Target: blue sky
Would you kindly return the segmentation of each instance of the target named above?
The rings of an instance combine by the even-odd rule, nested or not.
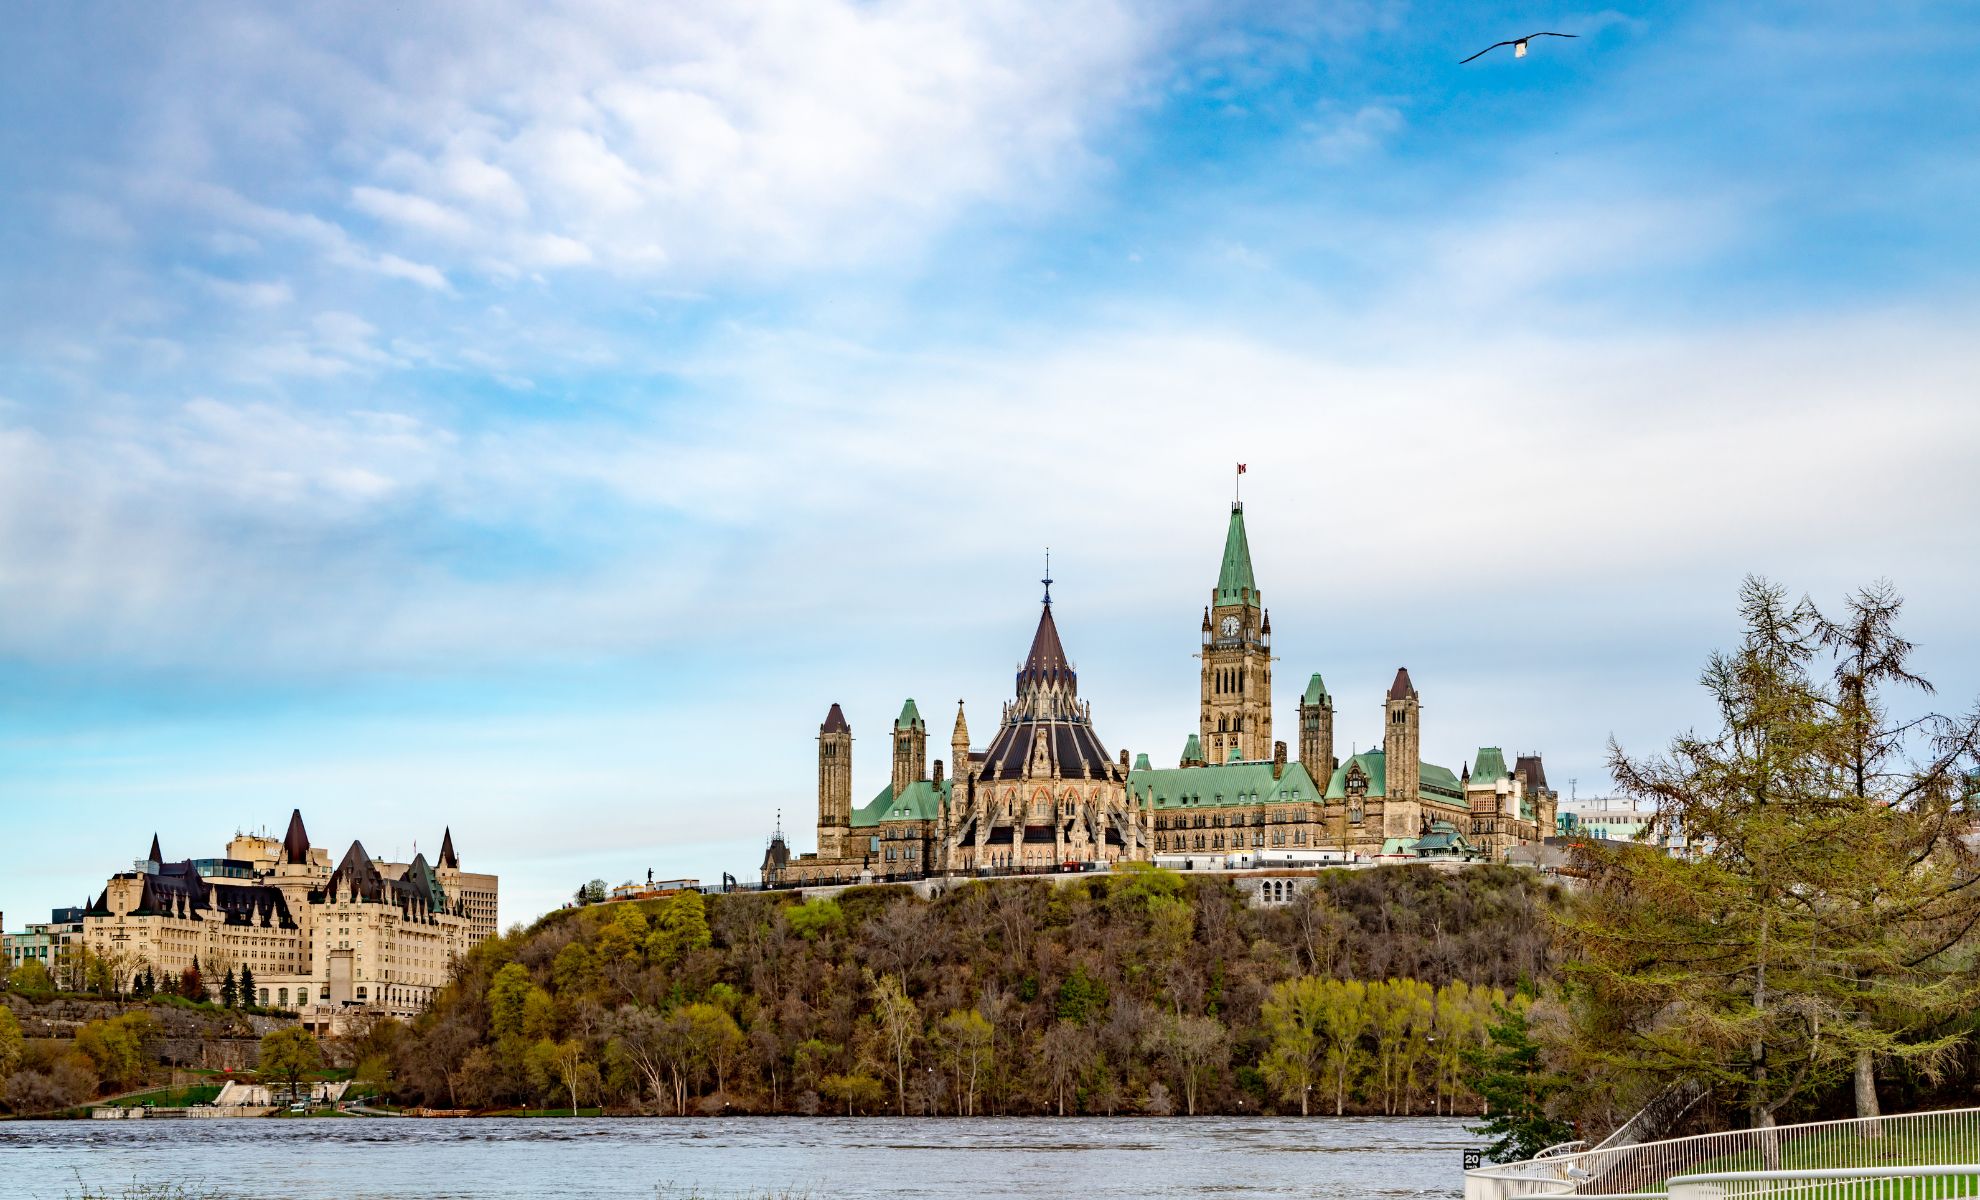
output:
[[[1694,680],[1704,655],[1731,639],[1734,589],[1752,571],[1832,601],[1857,582],[1891,577],[1946,706],[1980,695],[1977,259],[1980,20],[1964,5],[1131,5],[1090,2],[700,4],[350,6],[316,13],[210,5],[21,6],[8,14],[0,104],[0,898],[10,927],[91,892],[159,832],[168,855],[204,854],[301,806],[318,843],[406,855],[452,825],[467,865],[503,874],[505,918],[527,919],[593,876],[752,874],[776,815],[810,849],[816,723],[836,700],[854,723],[859,792],[885,782],[885,725],[910,694],[945,737],[957,697],[983,743],[1035,621],[1042,547],[1052,546],[1060,624],[1107,744],[1171,758],[1194,723],[1196,628],[1220,552],[1232,462],[1243,461],[1253,551],[1278,638],[1281,723],[1312,670],[1340,697],[1342,742],[1373,741],[1386,680],[1405,664],[1425,696],[1425,756],[1456,768],[1482,743],[1544,753],[1554,782],[1600,793],[1607,738],[1644,750],[1706,716]],[[1544,27],[1580,34],[1469,64],[1456,61],[1490,42]]]

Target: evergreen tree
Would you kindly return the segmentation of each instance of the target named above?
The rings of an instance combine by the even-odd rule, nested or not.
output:
[[[1737,650],[1711,656],[1702,679],[1719,709],[1720,730],[1677,737],[1665,755],[1635,760],[1611,745],[1611,771],[1622,793],[1654,804],[1658,833],[1686,845],[1679,858],[1638,846],[1587,844],[1582,853],[1590,885],[1564,926],[1575,944],[1567,965],[1579,1030],[1571,1048],[1595,1086],[1646,1094],[1677,1078],[1704,1082],[1747,1111],[1755,1127],[1773,1126],[1781,1110],[1805,1107],[1855,1075],[1859,1113],[1876,1115],[1875,1073],[1878,1063],[1902,1062],[1932,1079],[1965,1034],[1945,1022],[1973,1006],[1979,982],[1960,959],[1960,941],[1980,920],[1967,847],[1969,774],[1980,750],[1980,716],[1891,718],[1881,691],[1894,686],[1930,690],[1906,665],[1910,646],[1894,633],[1899,601],[1885,584],[1856,593],[1839,623],[1766,581],[1749,579],[1740,596],[1746,632]]]
[[[255,978],[251,966],[243,964],[240,977],[238,1007],[256,1007],[258,1003]]]
[[[239,988],[235,971],[230,967],[224,976],[220,989],[220,1002],[223,1007],[230,1008],[239,1007]]]
[[[1471,1068],[1472,1086],[1487,1103],[1487,1116],[1478,1126],[1467,1126],[1468,1132],[1496,1138],[1485,1152],[1490,1161],[1507,1162],[1532,1158],[1545,1148],[1571,1140],[1574,1131],[1571,1123],[1547,1114],[1548,1101],[1567,1088],[1568,1080],[1544,1071],[1539,1043],[1532,1037],[1528,1022],[1529,1001],[1522,996],[1507,1004],[1494,1004],[1495,1021],[1488,1027],[1486,1045],[1469,1049],[1465,1056]]]

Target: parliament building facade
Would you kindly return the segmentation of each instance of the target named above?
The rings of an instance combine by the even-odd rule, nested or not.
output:
[[[762,864],[764,882],[773,886],[1036,871],[1159,857],[1281,859],[1376,861],[1435,857],[1497,860],[1554,832],[1555,800],[1538,753],[1507,757],[1499,747],[1483,746],[1457,771],[1421,760],[1421,698],[1406,668],[1398,670],[1384,700],[1381,747],[1337,758],[1334,698],[1314,673],[1298,700],[1297,758],[1273,734],[1271,620],[1254,576],[1241,502],[1232,504],[1216,586],[1201,619],[1198,724],[1173,767],[1155,767],[1147,755],[1109,757],[1056,630],[1049,579],[1036,633],[986,749],[973,749],[964,708],[958,704],[947,761],[928,762],[926,721],[911,698],[892,724],[890,783],[862,807],[852,804],[853,731],[839,704],[833,703],[818,733],[817,853],[793,856],[779,830]]]

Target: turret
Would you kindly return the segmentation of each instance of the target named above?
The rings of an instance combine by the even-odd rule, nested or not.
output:
[[[1388,823],[1390,836],[1415,836],[1420,822],[1415,818],[1420,797],[1420,709],[1419,698],[1406,669],[1399,669],[1385,700],[1386,719],[1384,739],[1386,810],[1390,817]]]
[[[1224,551],[1202,634],[1199,737],[1211,761],[1223,762],[1234,748],[1245,761],[1262,761],[1271,751],[1271,663],[1268,617],[1253,573],[1242,504],[1232,504]]]
[[[1301,699],[1299,710],[1300,729],[1299,760],[1317,785],[1324,791],[1337,764],[1334,758],[1334,705],[1320,674],[1314,673]]]
[[[913,699],[909,697],[893,727],[892,787],[896,798],[902,797],[910,785],[925,778],[927,773],[926,726]]]
[[[835,859],[843,857],[844,842],[850,829],[852,782],[851,775],[852,733],[839,704],[833,703],[819,731],[818,836],[820,859]]]

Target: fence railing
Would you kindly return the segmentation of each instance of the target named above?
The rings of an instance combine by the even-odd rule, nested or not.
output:
[[[1769,1200],[1942,1200],[1980,1195],[1980,1163],[1948,1165],[1710,1173],[1673,1177],[1668,1185],[1668,1200],[1743,1200],[1765,1197]]]
[[[1589,1198],[1663,1193],[1673,1177],[1712,1172],[1772,1172],[1835,1169],[1872,1170],[1889,1167],[1948,1166],[1980,1162],[1980,1107],[1732,1131],[1582,1151],[1466,1172],[1466,1200],[1512,1200],[1516,1197],[1575,1195]]]

